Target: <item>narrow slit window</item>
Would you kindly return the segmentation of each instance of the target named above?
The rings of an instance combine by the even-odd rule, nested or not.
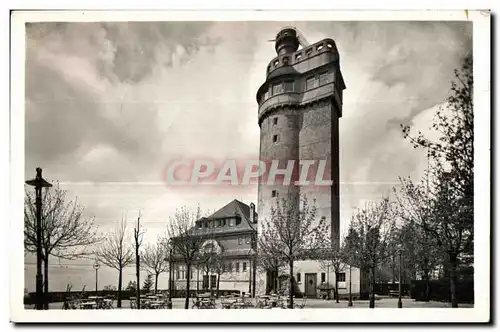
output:
[[[312,52],[312,48],[310,48],[306,50],[305,53],[306,55],[310,55]]]
[[[273,143],[277,143],[278,141],[278,135],[273,135],[273,136],[272,140],[273,138]]]
[[[301,53],[297,53],[299,54],[296,54],[295,58],[296,60],[300,60],[302,58],[302,54]]]
[[[274,197],[272,198],[277,197],[277,193],[276,190],[273,190],[272,193],[272,197]]]
[[[273,125],[277,125],[278,123],[278,117],[274,117],[276,118],[273,118]]]

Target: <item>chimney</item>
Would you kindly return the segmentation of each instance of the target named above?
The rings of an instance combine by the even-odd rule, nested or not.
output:
[[[250,203],[250,223],[255,223],[255,207],[254,203]]]

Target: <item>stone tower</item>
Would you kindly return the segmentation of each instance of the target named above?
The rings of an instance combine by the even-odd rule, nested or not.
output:
[[[310,160],[316,163],[310,168],[309,179],[314,180],[313,168],[319,166],[319,161],[326,160],[326,166],[324,179],[331,180],[333,184],[326,186],[305,185],[297,186],[285,185],[277,181],[272,185],[264,179],[259,182],[258,195],[258,212],[260,221],[269,217],[270,208],[276,204],[276,198],[291,194],[295,199],[304,194],[310,203],[315,199],[317,210],[317,220],[324,219],[331,225],[331,237],[338,249],[339,243],[339,119],[342,115],[342,94],[345,87],[339,64],[339,54],[333,39],[325,39],[310,45],[301,42],[301,36],[295,28],[284,28],[276,35],[275,48],[278,56],[271,60],[267,68],[266,80],[257,91],[258,113],[258,123],[260,127],[260,161],[279,160],[279,168],[283,170],[291,159],[295,161],[295,171],[292,179],[297,181],[299,172],[297,170],[298,161]]]

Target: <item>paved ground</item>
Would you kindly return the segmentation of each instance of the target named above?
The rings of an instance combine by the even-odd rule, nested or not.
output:
[[[452,304],[441,302],[418,302],[412,299],[407,298],[403,298],[403,308],[450,308]],[[333,300],[308,299],[305,308],[347,308],[347,301],[341,301],[337,303]],[[375,308],[397,308],[398,298],[381,298],[375,302]],[[185,299],[175,298],[173,301],[173,309],[183,309],[184,307]],[[353,301],[353,308],[369,308],[369,301]],[[62,302],[58,303],[51,303],[49,306],[50,309],[61,309],[63,304]],[[122,302],[122,309],[130,309],[129,299]],[[473,304],[459,304],[459,307],[464,308],[472,308]],[[302,303],[302,299],[298,299],[297,303]],[[32,310],[33,306],[26,307]],[[220,308],[220,303],[218,300],[218,308]],[[116,300],[114,304],[116,308]],[[192,304],[190,301],[190,308]]]

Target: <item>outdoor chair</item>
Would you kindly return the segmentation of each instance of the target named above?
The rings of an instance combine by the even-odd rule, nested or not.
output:
[[[302,299],[301,303],[300,304],[296,304],[295,307],[296,308],[301,309],[305,307],[307,301],[307,297],[305,295]]]

